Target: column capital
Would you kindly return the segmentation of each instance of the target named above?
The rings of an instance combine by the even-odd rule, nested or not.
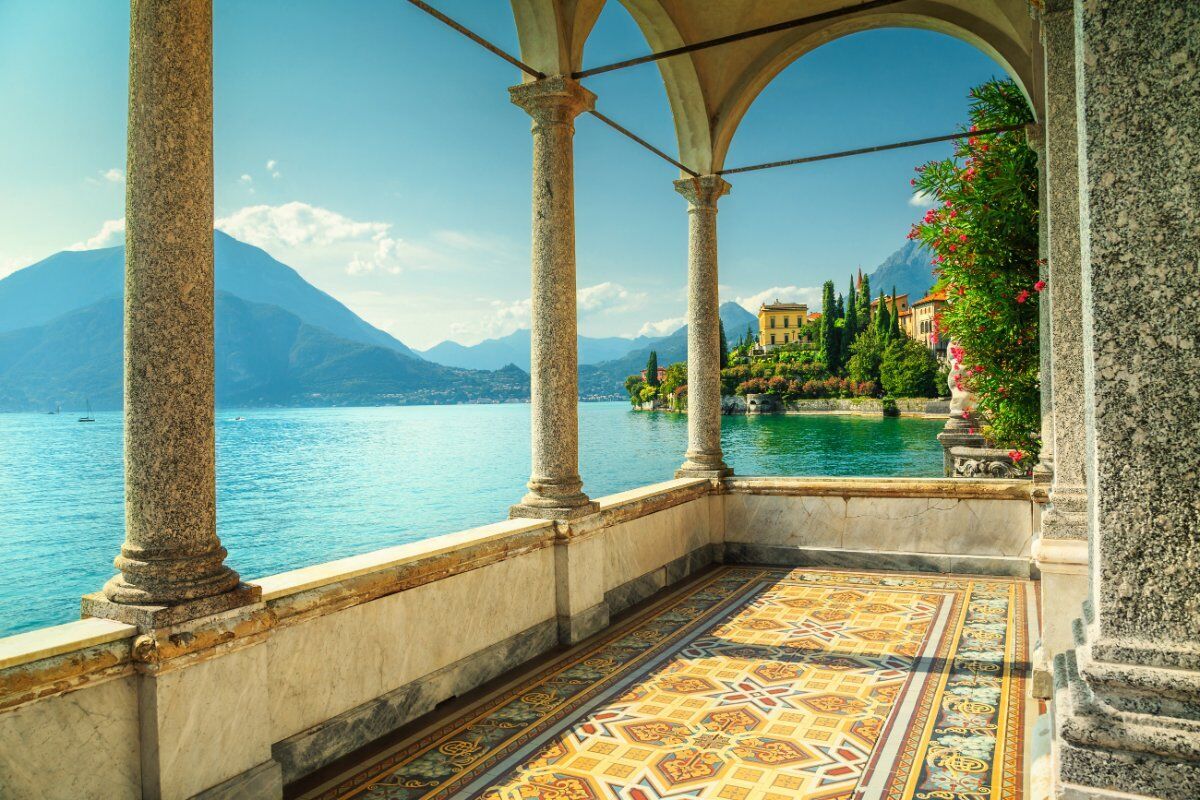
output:
[[[685,178],[674,181],[675,190],[689,201],[690,205],[694,207],[715,207],[718,199],[731,191],[731,185],[719,175],[711,174]]]
[[[525,110],[533,119],[536,124],[570,124],[577,116],[594,108],[596,95],[571,78],[563,76],[551,76],[539,80],[527,82],[509,88],[511,102]]]

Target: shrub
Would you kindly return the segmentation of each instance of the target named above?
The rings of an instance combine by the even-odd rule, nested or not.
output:
[[[1011,448],[1035,459],[1039,449],[1040,409],[1038,331],[1038,294],[1046,285],[1039,280],[1037,159],[1020,130],[984,136],[973,135],[958,142],[953,157],[920,166],[912,185],[939,201],[909,233],[933,250],[940,284],[948,293],[948,305],[937,325],[943,338],[951,338],[961,353],[964,388],[974,394],[985,435],[997,446]],[[992,80],[971,91],[970,130],[1032,122],[1032,115],[1018,87],[1012,80]]]
[[[885,392],[893,397],[932,397],[935,393],[935,382],[937,370],[937,360],[923,344],[902,336],[890,344],[884,351],[880,366],[881,383]]]

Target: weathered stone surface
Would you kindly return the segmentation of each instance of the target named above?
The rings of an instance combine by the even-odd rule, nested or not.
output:
[[[950,454],[953,459],[953,478],[1001,479],[1016,479],[1025,476],[1025,470],[1017,465],[1007,450],[985,447],[963,446],[950,447]],[[1038,462],[1045,469],[1049,469],[1045,462]]]
[[[1076,2],[1077,88],[1080,154],[1083,319],[1091,569],[1090,598],[1076,633],[1079,648],[1056,659],[1056,739],[1060,784],[1179,800],[1195,797],[1200,775],[1200,507],[1197,501],[1200,455],[1194,436],[1200,428],[1200,212],[1196,173],[1200,158],[1200,83],[1200,4],[1132,3],[1115,0]]]
[[[1054,467],[1053,368],[1051,353],[1052,317],[1051,298],[1044,294],[1039,297],[1039,371],[1041,428],[1040,433],[1041,445],[1038,462],[1033,467],[1033,481],[1039,484],[1048,484],[1052,479]],[[1026,127],[1027,144],[1037,154],[1038,180],[1038,205],[1039,279],[1047,280],[1049,276],[1048,251],[1047,174],[1046,134],[1044,124],[1031,124]],[[1041,77],[1041,69],[1036,69],[1037,74]]]
[[[533,160],[532,200],[531,391],[532,473],[528,484],[529,492],[512,511],[512,516],[561,519],[580,516],[596,510],[583,491],[578,469],[578,378],[573,143],[575,117],[594,106],[595,96],[575,81],[564,77],[551,77],[509,88],[512,101],[532,116]]]
[[[226,553],[217,536],[215,511],[213,193],[212,126],[212,0],[137,0],[131,6],[124,362],[125,378],[125,429],[126,537],[115,566],[122,572],[107,583],[103,592],[115,603],[169,605],[225,593],[238,585],[238,575],[223,563]]]
[[[677,473],[677,477],[698,477],[721,478],[733,473],[723,460],[720,438],[721,426],[718,261],[716,216],[718,199],[730,190],[729,184],[716,174],[676,180],[675,189],[688,200],[689,226],[688,259],[688,448],[685,461]]]
[[[1077,135],[1073,9],[1068,1],[1047,8],[1040,14],[1045,66],[1046,193],[1045,202],[1049,257],[1047,287],[1041,301],[1052,309],[1050,330],[1043,330],[1043,341],[1049,340],[1053,374],[1053,481],[1041,524],[1042,536],[1049,538],[1086,538],[1087,532],[1084,456],[1086,437],[1084,416],[1082,308],[1079,223],[1078,139]]]
[[[282,766],[284,782],[291,782],[377,739],[432,710],[442,701],[465,693],[553,648],[558,640],[555,621],[548,620],[449,664],[274,744],[272,748],[272,758]]]

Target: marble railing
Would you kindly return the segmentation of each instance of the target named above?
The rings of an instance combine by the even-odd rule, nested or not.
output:
[[[717,561],[1028,575],[1033,511],[1027,481],[733,478],[720,483],[699,479],[675,480],[600,499],[598,513],[568,522],[513,520],[262,578],[262,602],[163,631],[144,633],[129,625],[91,618],[0,640],[0,754],[0,797],[97,797],[269,795],[280,782],[293,781],[558,645],[574,643],[607,627],[610,617]],[[154,758],[160,786],[143,786],[141,763]],[[155,709],[139,703],[139,695],[157,697]]]

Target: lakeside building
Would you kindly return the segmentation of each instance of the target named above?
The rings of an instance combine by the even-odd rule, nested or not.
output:
[[[761,305],[758,313],[759,331],[759,347],[765,351],[781,345],[793,343],[799,340],[799,331],[810,319],[807,304],[782,303],[777,298],[774,303]]]
[[[909,310],[908,294],[898,294],[895,299],[895,307],[902,313]],[[881,298],[877,297],[871,301],[870,307],[872,318],[877,313],[880,300]],[[884,294],[883,299],[887,306],[890,314],[893,306],[893,296]]]
[[[661,365],[657,367],[657,378],[659,383],[662,383],[666,377],[667,368]],[[641,381],[645,382],[647,377],[647,373],[646,369],[642,369],[640,372]]]
[[[912,304],[910,314],[901,313],[902,323],[906,325],[906,333],[912,338],[924,344],[940,358],[946,356],[947,342],[936,334],[936,318],[947,305],[947,296],[945,291],[934,291]]]
[[[1200,3],[1162,0],[695,1],[649,0],[627,3],[659,67],[677,137],[662,192],[678,191],[688,222],[688,416],[677,472],[647,487],[593,499],[580,479],[573,120],[596,107],[582,56],[603,2],[514,0],[521,77],[508,96],[531,117],[532,176],[530,477],[494,524],[244,581],[217,530],[213,337],[213,253],[213,26],[211,0],[135,0],[130,17],[124,326],[124,525],[113,578],[82,599],[80,621],[0,639],[0,796],[6,798],[138,800],[301,797],[416,800],[424,797],[805,799],[1196,800],[1200,779],[1200,536],[1195,499],[1200,462],[1200,212],[1194,190],[1200,127]],[[1042,258],[1042,451],[1032,479],[1000,479],[972,452],[951,460],[952,479],[737,476],[722,451],[717,204],[730,191],[726,157],[743,116],[779,71],[836,37],[899,25],[945,32],[985,50],[1022,87],[1036,121],[1023,131],[1038,156]],[[467,460],[447,492],[469,493],[488,465]],[[401,450],[390,469],[420,468]],[[19,586],[37,603],[39,578]]]

